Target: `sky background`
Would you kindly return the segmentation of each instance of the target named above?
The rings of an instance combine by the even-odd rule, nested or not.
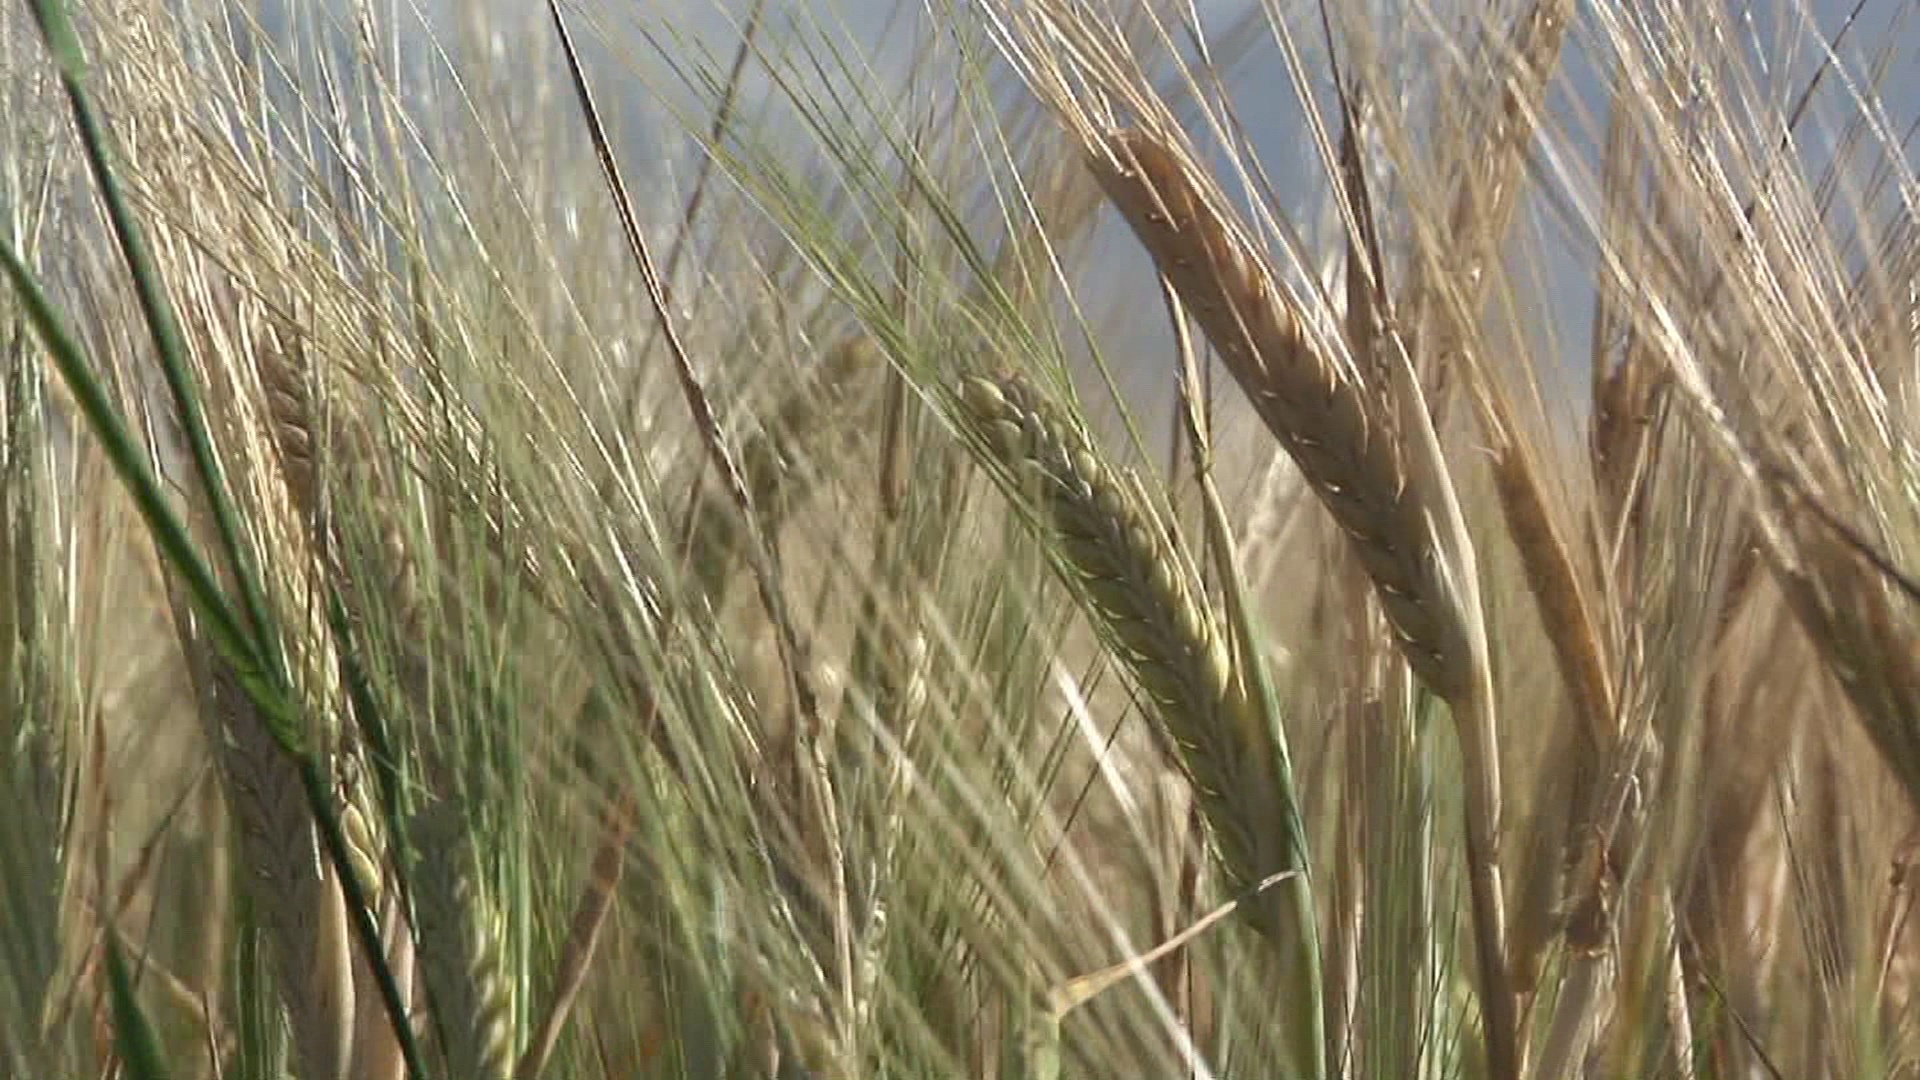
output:
[[[1834,134],[1870,101],[1893,140],[1906,140],[1920,110],[1920,37],[1914,0],[1721,0],[1735,16],[1757,91],[1780,112],[1807,84],[1824,59],[1824,45],[1845,30],[1838,68],[1824,76],[1795,148],[1803,170],[1816,174],[1830,158]],[[569,6],[577,33],[589,51],[590,73],[628,162],[659,165],[657,198],[676,205],[690,173],[689,141],[677,131],[670,109],[688,104],[682,77],[661,61],[663,53],[722,70],[735,47],[750,0],[578,0]],[[447,48],[455,70],[490,72],[495,83],[468,82],[468,94],[521,94],[562,74],[543,3],[532,0],[368,0],[392,26],[412,27],[403,48],[416,75],[447,102]],[[1243,56],[1224,73],[1228,94],[1281,198],[1295,203],[1276,208],[1331,249],[1336,238],[1324,182],[1306,134],[1305,117],[1271,34],[1256,21],[1251,38],[1227,39],[1250,9],[1244,0],[1194,0],[1215,48],[1240,44]],[[873,63],[869,89],[903,85],[913,63],[912,44],[929,23],[924,8],[880,0],[770,0],[762,44],[776,51],[798,39],[838,39],[845,56]],[[1110,220],[1102,233],[1104,281],[1082,298],[1096,323],[1123,333],[1136,346],[1118,359],[1129,367],[1130,390],[1151,405],[1161,396],[1169,340],[1152,280],[1125,230]],[[1589,198],[1598,157],[1603,82],[1593,58],[1600,50],[1592,5],[1582,1],[1549,110],[1545,156],[1583,172],[1545,185]],[[1591,307],[1590,260],[1553,206],[1535,198],[1521,226],[1533,231],[1557,353],[1569,401],[1584,394],[1581,373]],[[1366,0],[1389,35],[1402,37],[1396,59],[1415,86],[1447,62],[1418,28],[1464,17],[1468,7],[1450,0],[1419,4]],[[276,0],[262,8],[269,35],[284,41],[342,35],[348,0]],[[761,131],[782,134],[781,95],[763,66],[755,64],[744,81],[745,116],[756,117]],[[1307,64],[1321,70],[1317,13],[1307,2],[1272,0],[1300,34]],[[1874,146],[1862,161],[1882,165],[1890,155]],[[1842,209],[1838,229],[1852,229],[1858,213]]]

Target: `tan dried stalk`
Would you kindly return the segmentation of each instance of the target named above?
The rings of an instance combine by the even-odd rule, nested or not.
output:
[[[356,783],[344,801],[340,820],[354,854],[357,873],[376,890],[368,899],[379,918],[387,966],[408,1004],[414,997],[416,980],[425,984],[441,1020],[449,983],[473,956],[497,957],[479,950],[461,929],[487,925],[472,905],[471,876],[461,878],[449,869],[471,855],[471,845],[434,835],[414,838],[410,898],[387,886],[384,820],[372,805],[368,786]],[[388,688],[399,711],[422,717],[432,712],[431,640],[416,559],[401,518],[381,511],[378,499],[357,500],[354,507],[375,529],[374,542],[346,559],[342,522],[324,511],[317,500],[301,505],[320,548],[327,553],[327,570],[346,615],[351,644],[363,659],[383,654],[391,665]],[[300,392],[307,385],[286,363],[304,354],[283,352],[269,358],[262,371],[273,413],[273,439],[293,490],[303,475],[318,483],[318,473],[305,472],[299,452],[313,443],[299,433],[318,426],[311,399]],[[376,977],[371,965],[356,953],[355,975],[365,1006],[356,1017],[354,1076],[375,1080],[398,1077],[405,1064],[390,1019],[378,1005]],[[477,1044],[464,1034],[486,1029],[473,1023],[463,999],[446,1053],[459,1066],[453,1075],[505,1077],[505,1065],[490,1073],[469,1071],[466,1050]],[[373,453],[370,433],[355,427],[341,439],[339,465],[361,464],[377,480],[388,467]],[[444,783],[449,763],[430,753],[426,764],[431,783]],[[406,912],[410,899],[421,925],[411,926]],[[474,984],[480,971],[463,981]]]
[[[416,813],[410,827],[414,865],[412,878],[419,945],[419,964],[450,1075],[475,1080],[507,1080],[513,1059],[511,1001],[503,970],[498,926],[488,917],[471,835],[458,806],[449,799],[437,799]]]
[[[1197,169],[1161,138],[1138,129],[1099,134],[1089,160],[1097,177],[1275,437],[1281,442],[1348,539],[1369,576],[1410,667],[1426,686],[1449,703],[1459,733],[1467,781],[1467,839],[1483,1012],[1491,1071],[1498,1078],[1517,1077],[1520,1067],[1499,861],[1500,782],[1491,682],[1471,553],[1446,471],[1404,354],[1381,365],[1388,385],[1369,385],[1356,370],[1338,364],[1310,340],[1297,313],[1261,260],[1207,194]],[[1367,344],[1369,351],[1398,348],[1387,341]]]
[[[1437,244],[1425,244],[1414,273],[1429,276],[1415,282],[1408,294],[1428,303],[1438,331],[1431,345],[1442,374],[1449,363],[1464,362],[1481,420],[1494,446],[1494,490],[1578,721],[1577,737],[1559,749],[1573,753],[1575,764],[1564,771],[1572,784],[1563,797],[1567,823],[1576,832],[1567,854],[1576,851],[1600,764],[1614,748],[1615,692],[1603,634],[1569,545],[1550,514],[1538,466],[1509,432],[1517,413],[1497,381],[1473,354],[1471,329],[1497,276],[1486,271],[1498,259],[1519,197],[1522,169],[1574,7],[1569,0],[1535,0],[1514,28],[1508,51],[1496,67],[1497,101],[1483,129],[1458,142],[1471,156],[1458,164],[1451,212]],[[1550,940],[1561,882],[1558,868],[1532,860],[1511,945],[1510,966],[1521,992],[1531,992],[1543,950]],[[1548,858],[1545,823],[1536,812],[1533,850]]]
[[[1203,592],[1196,568],[1145,509],[1139,489],[1109,470],[1081,432],[1055,413],[1034,389],[1016,376],[967,378],[960,387],[965,413],[997,459],[1036,501],[1060,546],[1062,567],[1104,636],[1149,700],[1158,747],[1186,774],[1214,841],[1218,862],[1233,892],[1244,893],[1278,872],[1307,870],[1293,787],[1281,748],[1235,663],[1222,624]],[[1245,906],[1251,921],[1300,980],[1293,1001],[1310,1016],[1289,1025],[1296,1066],[1320,1059],[1318,957],[1310,894],[1303,879],[1276,886]]]

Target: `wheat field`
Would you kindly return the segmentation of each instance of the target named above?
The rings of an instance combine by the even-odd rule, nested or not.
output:
[[[1498,1080],[1920,1078],[1920,181],[1911,165],[1920,38],[1900,0],[1822,1],[928,0],[927,4],[247,3],[242,0],[22,0],[0,24],[0,1078],[327,1080],[629,1078]]]

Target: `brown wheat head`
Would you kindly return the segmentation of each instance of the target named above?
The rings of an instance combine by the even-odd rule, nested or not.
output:
[[[1414,482],[1389,409],[1376,388],[1365,385],[1358,372],[1340,367],[1310,341],[1297,313],[1252,249],[1211,201],[1182,158],[1159,139],[1139,131],[1117,131],[1090,157],[1097,177],[1209,340],[1267,427],[1292,456],[1326,508],[1351,539],[1416,672],[1437,694],[1457,702],[1474,682],[1462,615],[1448,602],[1443,570],[1429,541],[1432,511],[1422,486]]]

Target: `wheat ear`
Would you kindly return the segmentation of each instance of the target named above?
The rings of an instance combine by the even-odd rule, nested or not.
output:
[[[1896,606],[1880,569],[1864,564],[1859,553],[1831,534],[1829,526],[1802,509],[1799,517],[1787,519],[1798,550],[1777,542],[1766,551],[1788,606],[1855,707],[1859,721],[1912,805],[1920,809],[1920,718],[1920,659],[1916,659],[1915,634]]]
[[[323,420],[313,388],[315,373],[304,330],[278,318],[268,318],[252,358],[265,400],[266,434],[290,503],[345,607],[350,627],[362,625],[368,616],[367,598],[339,555],[338,524],[325,509],[318,452]],[[360,881],[365,884],[382,933],[386,965],[405,999],[412,995],[411,937],[396,890],[383,897],[385,842],[372,806],[363,805],[364,787],[354,784],[336,808]],[[367,957],[356,950],[353,958],[356,1002],[351,1073],[357,1080],[397,1080],[403,1070],[403,1053],[387,1012],[379,1003],[378,977]],[[405,618],[414,614],[412,583],[403,572],[390,575],[386,594],[403,627],[400,640],[417,643],[422,637],[417,625]],[[421,666],[412,648],[401,662],[411,672]],[[351,633],[336,645],[347,650],[361,645]],[[352,750],[343,750],[339,760],[343,768],[355,763]],[[403,558],[397,565],[412,567]]]
[[[1490,1072],[1497,1078],[1516,1077],[1520,1069],[1499,860],[1500,781],[1491,682],[1471,549],[1409,360],[1390,337],[1366,345],[1380,379],[1374,384],[1314,346],[1295,310],[1259,257],[1214,204],[1186,161],[1164,141],[1142,130],[1117,130],[1101,135],[1089,158],[1096,177],[1203,331],[1263,421],[1297,464],[1364,566],[1410,666],[1425,685],[1448,702],[1459,736],[1467,779],[1467,845]]]
[[[344,899],[329,862],[323,857],[298,770],[272,737],[266,721],[238,681],[231,665],[204,643],[188,621],[184,644],[205,705],[203,712],[236,828],[249,890],[265,922],[290,1023],[301,1080],[347,1080],[352,1049],[355,993],[352,955]]]
[[[1237,686],[1230,658],[1217,621],[1200,596],[1192,567],[1136,509],[1136,500],[1023,380],[1007,375],[996,380],[970,379],[962,386],[964,403],[1000,459],[1036,498],[1062,548],[1073,582],[1119,648],[1119,654],[1154,706],[1162,749],[1189,773],[1215,827],[1227,869],[1237,887],[1249,887],[1273,872],[1297,868],[1298,852],[1286,850],[1265,858],[1255,852],[1266,840],[1240,818],[1267,823],[1283,820],[1291,810],[1273,785],[1238,775],[1252,746],[1250,706]],[[1250,801],[1281,812],[1242,815]]]
[[[761,429],[742,445],[739,455],[746,488],[767,532],[776,533],[793,509],[804,500],[812,484],[817,456],[838,433],[836,423],[825,417],[845,414],[860,378],[884,370],[886,363],[868,337],[850,337],[827,352],[820,370],[790,392]],[[749,542],[746,526],[727,493],[709,488],[702,491],[684,544],[699,584],[716,604],[721,602]]]
[[[337,803],[337,815],[355,873],[367,890],[368,903],[380,928],[384,959],[404,1002],[411,1006],[414,976],[412,931],[405,918],[406,900],[390,878],[382,855],[386,850],[373,808],[367,804],[365,784],[345,783]],[[354,950],[354,969],[356,1006],[352,1076],[357,1080],[401,1080],[406,1062],[389,1015],[379,1000],[378,976],[364,951]]]
[[[1615,718],[1615,693],[1596,619],[1569,547],[1548,509],[1537,473],[1516,444],[1497,447],[1492,476],[1507,528],[1520,558],[1524,577],[1537,606],[1562,677],[1586,739],[1585,752],[1604,752],[1612,747]]]
[[[1575,757],[1560,781],[1566,785],[1556,803],[1575,808],[1566,820],[1562,848],[1569,862],[1589,837],[1586,816],[1597,765],[1615,751],[1615,687],[1605,656],[1598,623],[1568,546],[1548,509],[1538,473],[1521,448],[1502,434],[1495,437],[1493,476],[1496,496],[1577,720],[1565,740],[1555,744]],[[1541,959],[1554,929],[1551,909],[1558,904],[1562,874],[1551,869],[1538,869],[1524,887],[1511,935],[1509,964],[1517,992],[1530,992],[1536,985]]]
[[[1418,676],[1439,695],[1453,701],[1470,692],[1472,676],[1463,620],[1444,598],[1450,592],[1428,542],[1432,512],[1390,428],[1390,415],[1369,397],[1355,372],[1343,371],[1309,343],[1298,317],[1258,258],[1208,201],[1180,158],[1157,138],[1135,130],[1112,133],[1091,159],[1097,178],[1187,307],[1267,427],[1284,446],[1329,512],[1350,539]]]
[[[265,396],[270,437],[291,502],[308,526],[317,532],[319,527],[318,476],[314,398],[308,383],[311,371],[307,352],[296,328],[269,324],[264,330],[265,340],[255,354],[256,369]]]
[[[1082,433],[1050,408],[1032,387],[1011,374],[997,379],[967,378],[961,385],[961,405],[993,456],[1037,503],[1059,544],[1059,568],[1152,706],[1153,731],[1161,748],[1188,777],[1213,837],[1219,865],[1235,893],[1244,893],[1276,874],[1294,870],[1303,876],[1249,901],[1251,923],[1272,943],[1295,976],[1299,1022],[1288,1032],[1296,1065],[1321,1075],[1318,954],[1305,846],[1291,777],[1283,751],[1235,665],[1220,619],[1201,590],[1197,569],[1146,511],[1140,490],[1107,468]]]
[[[513,1052],[510,999],[503,976],[498,932],[479,884],[479,871],[468,825],[455,802],[441,797],[416,813],[410,827],[419,970],[434,1014],[450,1075],[475,1080],[507,1080]]]

